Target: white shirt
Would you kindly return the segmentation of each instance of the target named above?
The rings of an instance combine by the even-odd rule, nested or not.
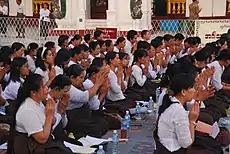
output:
[[[68,68],[69,67],[72,65],[76,64],[76,62],[75,62],[71,60],[70,60],[68,64]]]
[[[83,105],[88,103],[90,98],[89,97],[89,92],[87,91],[82,91],[78,89],[72,85],[71,84],[70,93],[70,102],[67,108],[67,110],[72,110],[77,108],[81,108]]]
[[[8,7],[6,6],[2,6],[4,7],[0,6],[0,12],[4,13],[2,14],[4,15],[8,15]]]
[[[179,102],[173,104],[168,108],[162,114],[159,119],[158,128],[158,134],[160,141],[164,146],[166,148],[171,152],[177,151],[181,148],[186,148],[192,144],[192,140],[189,127],[189,122],[188,113],[184,108],[182,104],[174,97],[170,99],[174,102]]]
[[[65,74],[64,73],[63,69],[56,65],[54,68],[55,70],[56,76],[61,75]]]
[[[89,57],[88,58],[90,59],[91,65],[95,57],[90,54],[89,53]],[[100,57],[100,56],[99,55],[99,57]]]
[[[107,95],[107,98],[112,101],[116,101],[123,100],[125,99],[125,95],[124,97],[121,87],[118,83],[118,80],[116,75],[111,69],[110,72],[108,76],[109,79],[111,84],[110,88]]]
[[[126,43],[125,50],[127,54],[128,52],[129,56],[132,52],[133,45],[132,44],[129,40],[126,40]]]
[[[68,47],[71,49],[75,48],[73,47],[76,47],[71,44],[70,43]]]
[[[99,95],[96,95],[91,98],[90,99],[88,105],[89,103],[90,109],[94,110],[98,110],[100,106],[100,102],[98,96]],[[83,84],[84,89],[87,90],[88,90],[94,86],[94,84],[91,80],[87,79]]]
[[[19,5],[18,6],[18,11],[16,12],[24,14],[24,7],[22,3]]]
[[[43,82],[46,83],[49,81],[49,75],[48,71],[44,71],[39,67],[35,70],[35,74],[40,74],[43,78]]]
[[[177,61],[177,57],[174,55],[170,55],[168,59],[168,63],[173,64]]]
[[[131,79],[131,84],[132,86],[135,82],[136,83],[141,87],[144,85],[147,79],[147,78],[144,74],[143,76],[143,71],[142,70],[139,66],[135,65],[132,67],[133,72],[132,70]]]
[[[49,19],[50,12],[47,8],[46,10],[42,8],[42,10],[41,8],[39,15],[40,13],[40,20],[47,21],[45,22],[50,22],[50,17]]]
[[[2,94],[2,97],[7,100],[17,100],[17,97],[18,91],[21,85],[21,83],[17,81],[15,82],[11,80],[9,84],[7,85]]]
[[[219,62],[217,61],[215,61],[207,65],[210,69],[213,65],[215,67],[215,71],[211,79],[211,83],[214,88],[218,91],[222,89],[223,87],[221,78],[225,68],[220,66]]]
[[[125,50],[128,55],[129,53],[130,58],[128,67],[129,66],[132,66],[134,59],[134,55],[133,57],[132,50],[133,46],[131,42],[127,40],[126,39],[126,43]]]
[[[58,112],[58,110],[59,100],[56,100],[55,107],[55,114],[54,115],[55,119],[55,123],[52,127],[52,131],[53,130],[57,127],[60,122],[62,122],[63,127],[65,128],[67,126],[68,122],[67,114],[65,113],[61,116]]]
[[[29,137],[30,136],[33,134],[43,131],[43,128],[45,123],[46,117],[45,112],[45,108],[41,101],[38,103],[33,100],[34,99],[28,98],[22,103],[22,104],[19,108],[16,114],[16,130],[21,133],[27,133]]]
[[[29,55],[27,55],[26,58],[28,62],[29,69],[31,72],[35,72],[36,68],[35,62],[33,58]]]
[[[114,50],[112,51],[119,53],[120,52],[118,48],[115,46],[114,45]]]

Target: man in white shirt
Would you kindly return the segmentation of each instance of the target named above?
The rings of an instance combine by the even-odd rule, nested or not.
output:
[[[48,4],[46,3],[43,4],[44,8],[41,9],[39,13],[41,22],[40,24],[41,28],[39,29],[41,29],[40,34],[41,37],[45,37],[45,40],[48,35],[48,30],[50,21],[50,17],[48,16],[50,16],[50,12],[48,8]]]
[[[225,67],[228,67],[230,63],[230,51],[227,49],[225,49],[221,51],[219,55],[216,59],[218,60],[216,61],[215,61],[207,65],[209,68],[214,67],[215,67],[215,71],[212,78],[211,79],[211,83],[212,85],[217,91],[222,90],[230,90],[230,84],[224,83],[222,82],[221,78],[223,73],[225,69]]]
[[[149,42],[150,40],[151,35],[149,31],[147,30],[143,30],[141,33],[142,41],[144,41]]]
[[[18,36],[15,38],[21,38],[20,34],[22,34],[22,38],[25,38],[25,34],[24,36],[25,30],[24,23],[23,19],[19,19],[17,23],[16,32],[17,30]],[[16,1],[18,6],[17,15],[18,18],[23,18],[25,17],[24,12],[24,7],[22,3],[22,0],[18,0]]]
[[[133,54],[136,49],[137,45],[137,31],[133,30],[129,30],[131,31],[128,31],[127,35],[127,39],[125,49],[125,51],[129,54],[130,58],[129,66],[131,66],[133,62],[133,58],[134,58]]]
[[[5,17],[8,16],[8,8],[5,4],[3,0],[0,0],[0,33],[4,34],[5,38],[6,37],[7,27],[7,22]]]

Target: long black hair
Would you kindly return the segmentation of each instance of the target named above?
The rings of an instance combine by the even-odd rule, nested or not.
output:
[[[190,74],[180,73],[182,74],[175,75],[170,82],[170,84],[169,86],[173,93],[173,96],[175,96],[181,93],[182,90],[186,90],[191,88],[194,87],[195,80],[195,76],[191,76]],[[166,94],[163,99],[162,105],[160,106],[159,111],[159,116],[169,107],[174,103],[176,103],[171,101],[169,96],[170,95]]]
[[[25,52],[25,55],[31,54],[29,53],[33,51],[33,53],[35,49],[36,50],[39,46],[37,43],[33,42],[34,43],[30,43],[27,48],[27,50],[25,50],[24,54]]]
[[[89,68],[87,70],[87,76],[88,78],[95,74],[99,72],[101,67],[103,66],[105,59],[104,58],[96,57],[93,61]]]
[[[27,77],[24,82],[22,86],[19,89],[17,99],[18,103],[21,104],[26,98],[31,97],[31,93],[32,91],[37,92],[38,92],[43,85],[43,78],[42,76],[38,74],[33,74],[33,73],[28,76]]]
[[[107,63],[109,66],[111,62],[114,58],[115,60],[116,55],[118,55],[118,53],[116,52],[110,52],[106,54],[105,57]]]
[[[134,59],[133,63],[136,63],[137,62],[139,58],[146,57],[148,56],[148,54],[146,50],[142,49],[139,49],[135,51],[134,54]]]
[[[49,87],[49,88],[54,89],[54,88],[63,89],[67,86],[71,86],[71,81],[69,77],[65,75],[60,75],[56,76]]]
[[[16,57],[11,64],[10,71],[10,78],[9,83],[12,79],[12,81],[17,82],[17,81],[20,82],[20,68],[27,63],[27,59],[25,58],[20,57]]]
[[[63,66],[63,63],[69,61],[70,59],[70,53],[67,49],[63,48],[61,48],[58,52],[55,58],[55,65],[61,68],[65,68]]]
[[[38,49],[37,56],[36,55],[37,58],[35,63],[37,68],[38,66],[40,68],[44,71],[47,71],[47,69],[45,65],[45,63],[43,59],[44,58],[45,60],[46,56],[47,58],[48,52],[51,50],[45,47],[42,47]],[[51,66],[49,66],[49,69],[51,69]]]

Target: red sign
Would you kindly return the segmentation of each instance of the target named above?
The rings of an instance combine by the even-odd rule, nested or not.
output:
[[[96,28],[96,30],[101,30],[104,34],[104,38],[107,39],[117,39],[117,28]]]

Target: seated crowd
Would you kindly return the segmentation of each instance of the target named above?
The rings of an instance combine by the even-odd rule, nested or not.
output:
[[[200,48],[201,40],[198,36],[185,38],[180,32],[174,36],[167,34],[163,37],[159,36],[150,41],[150,32],[145,30],[141,32],[142,40],[138,41],[138,33],[131,29],[126,37],[119,37],[113,45],[113,40],[105,40],[101,31],[96,31],[93,36],[86,34],[83,38],[78,34],[71,38],[63,34],[59,37],[57,46],[54,42],[47,42],[42,48],[36,43],[31,43],[26,47],[18,42],[13,43],[11,47],[3,46],[0,52],[0,77],[2,90],[0,97],[1,113],[13,116],[15,120],[14,150],[15,154],[44,153],[67,154],[72,152],[62,143],[65,141],[79,145],[78,139],[87,135],[100,138],[110,130],[119,129],[122,117],[131,109],[136,108],[136,101],[148,101],[150,96],[156,101],[156,89],[160,86],[162,92],[158,101],[158,116],[154,138],[156,142],[156,154],[178,153],[182,154],[186,153],[221,154],[223,143],[220,136],[214,139],[206,133],[196,131],[195,127],[199,121],[212,125],[222,117],[226,117],[226,111],[229,107],[230,74],[228,70],[230,62],[230,34],[223,34],[217,42],[208,43],[204,47]],[[73,133],[72,139],[68,136]]]

